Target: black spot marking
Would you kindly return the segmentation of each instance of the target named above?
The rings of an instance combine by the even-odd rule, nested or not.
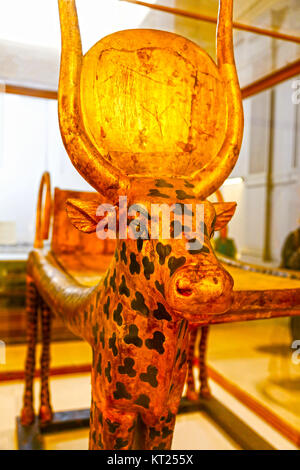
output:
[[[110,274],[110,270],[108,270],[104,279],[104,285],[107,289],[107,285],[109,274]]]
[[[96,295],[96,309],[98,307],[99,299],[100,299],[101,291],[98,291]]]
[[[117,262],[119,261],[119,258],[118,249],[116,249],[115,254],[116,255],[114,255]]]
[[[110,361],[108,361],[107,366],[105,369],[105,375],[109,383],[113,382],[112,381],[111,372],[111,365]]]
[[[166,419],[166,423],[170,423],[174,418],[175,416],[169,409],[168,414]]]
[[[141,340],[138,336],[138,327],[135,325],[130,325],[129,328],[129,334],[124,337],[124,342],[127,344],[132,344],[136,346],[137,347],[141,347],[143,343],[142,338]]]
[[[147,339],[145,342],[146,347],[151,350],[156,350],[159,354],[163,354],[164,353],[164,349],[163,344],[165,341],[165,336],[160,331],[156,331],[155,333],[154,331],[153,338],[151,339]]]
[[[187,226],[183,226],[182,229],[182,230],[184,234],[188,234],[191,230],[191,228]]]
[[[101,411],[99,414],[99,421],[102,426],[103,426],[103,414]]]
[[[98,448],[99,446],[102,450],[104,448],[103,441],[102,443],[102,438],[101,434],[99,434],[98,441]]]
[[[108,419],[106,419],[106,423],[108,424],[109,432],[113,434],[114,434],[119,427],[120,427],[120,423],[114,422],[113,423]]]
[[[163,245],[163,244],[159,242],[156,246],[156,250],[159,256],[159,262],[162,266],[165,262],[165,260],[167,256],[169,256],[172,250],[171,246],[169,245]]]
[[[149,221],[151,220],[151,216],[150,215],[145,207],[139,204],[133,204],[131,207],[131,209],[137,212],[137,216],[140,218],[143,218],[148,220]],[[132,219],[135,216],[131,216]]]
[[[159,320],[165,320],[169,321],[173,319],[172,318],[165,308],[164,305],[159,302],[157,302],[157,304],[158,308],[153,312],[155,318]]]
[[[135,363],[135,361],[131,358],[128,357],[124,359],[124,364],[123,366],[119,366],[118,369],[119,373],[122,374],[128,375],[130,377],[135,377],[136,375],[136,370],[132,369]]]
[[[136,424],[136,422],[134,422],[132,426],[128,429],[128,432],[132,432],[135,428]]]
[[[208,229],[206,223],[203,222],[201,225],[202,225],[204,234],[205,236],[209,236]]]
[[[105,334],[104,327],[100,333],[100,335],[99,340],[102,345],[102,346],[104,350],[105,344]]]
[[[186,353],[184,350],[181,356],[181,360],[179,365],[179,369],[181,369],[186,362],[187,358]]]
[[[149,429],[149,436],[151,440],[155,439],[155,438],[160,436],[160,431],[157,431],[155,428],[151,427]]]
[[[170,233],[171,238],[176,238],[181,237],[182,239],[182,234],[185,233],[190,230],[190,228],[185,226],[184,225],[183,227],[181,222],[177,220],[173,220],[170,225],[171,228]]]
[[[190,188],[194,188],[195,186],[187,180],[184,181],[185,187]]]
[[[122,247],[121,254],[120,252],[121,258],[121,260],[125,263],[123,264],[127,265],[127,260],[128,262],[126,252],[126,246],[125,242],[123,242]]]
[[[140,272],[140,266],[138,262],[136,260],[136,255],[133,253],[131,253],[130,256],[130,261],[131,259],[129,270],[130,268],[130,272],[132,275],[136,273],[137,274],[141,273]]]
[[[179,359],[181,352],[181,351],[182,350],[178,349],[175,359],[175,364],[176,364],[178,359]]]
[[[149,197],[153,197],[164,198],[169,198],[169,195],[162,193],[157,189],[151,189],[148,194]]]
[[[188,207],[187,204],[181,203],[176,203],[173,212],[175,213],[173,214],[180,215],[184,214],[187,216],[194,216],[193,210],[192,212]]]
[[[209,254],[210,252],[210,251],[206,246],[201,243],[199,239],[195,238],[188,240],[188,247],[187,251],[191,254]]]
[[[121,303],[118,303],[118,305],[116,309],[114,310],[113,315],[113,320],[120,326],[122,325],[123,321],[123,319],[121,313],[123,309],[123,307]]]
[[[153,450],[164,450],[166,446],[166,444],[162,442],[157,446],[153,447]]]
[[[118,352],[118,350],[116,346],[116,333],[113,333],[112,337],[110,338],[109,339],[109,349],[112,349],[112,352],[114,356],[117,356]]]
[[[107,319],[109,319],[109,310],[110,302],[110,298],[108,295],[106,303],[104,305],[103,309],[105,316],[106,314]]]
[[[181,334],[183,327],[185,324],[186,320],[182,320],[181,324],[180,325],[178,336],[178,339],[181,335]]]
[[[132,398],[131,394],[128,393],[124,384],[120,382],[117,382],[116,385],[116,391],[113,392],[113,395],[115,399],[126,399],[130,400]]]
[[[136,292],[135,295],[136,298],[132,300],[131,305],[132,309],[133,309],[140,312],[143,316],[148,316],[149,314],[149,310],[145,303],[143,295],[139,292]]]
[[[162,283],[163,284],[158,283],[160,282],[156,280],[155,283],[156,288],[163,296],[164,297],[165,297],[164,284]]]
[[[173,188],[174,186],[163,179],[157,179],[155,183],[155,186],[159,188]]]
[[[122,281],[119,287],[119,293],[120,295],[124,295],[128,297],[130,296],[130,291],[127,286],[126,284],[126,280],[124,275],[122,275]]]
[[[110,279],[110,285],[115,293],[116,289],[116,269],[115,269],[113,274]]]
[[[168,266],[170,271],[170,278],[175,272],[175,271],[184,265],[186,261],[186,258],[184,257],[177,258],[173,256],[173,257],[170,258],[168,262]]]
[[[171,430],[167,427],[163,427],[162,432],[162,439],[166,439],[169,436],[173,434],[173,431]]]
[[[137,240],[137,246],[138,252],[141,252],[143,247],[143,241],[145,241],[141,238],[140,238],[138,239]]]
[[[134,403],[138,405],[147,409],[149,408],[150,400],[150,399],[147,395],[141,394]]]
[[[156,367],[152,366],[148,366],[147,369],[147,373],[144,373],[140,374],[140,380],[144,382],[149,383],[152,387],[156,388],[158,385],[157,377],[158,371],[158,370]]]
[[[102,374],[102,356],[100,352],[98,359],[97,367],[97,371],[101,376]]]
[[[119,450],[127,446],[128,444],[128,440],[124,440],[121,438],[117,438],[116,441],[114,448],[115,450]]]
[[[150,280],[150,275],[154,273],[154,263],[149,261],[148,257],[144,257],[142,261],[144,268],[144,275],[147,280]]]
[[[97,338],[98,336],[99,326],[97,322],[96,325],[92,327],[92,331],[94,338],[95,343],[97,343]]]
[[[130,236],[134,239],[138,240],[139,239],[147,239],[149,238],[148,233],[148,225],[146,221],[147,216],[149,217],[148,213],[146,213],[147,214],[146,219],[144,215],[145,213],[145,212],[139,214],[141,215],[131,221],[129,220],[130,225],[129,230],[130,228]]]
[[[96,444],[96,432],[95,430],[92,434],[92,439],[95,444]]]
[[[84,311],[84,323],[86,323],[88,319],[88,312],[86,311]]]
[[[179,200],[191,199],[195,199],[195,195],[189,194],[184,191],[184,190],[176,190],[176,195]]]

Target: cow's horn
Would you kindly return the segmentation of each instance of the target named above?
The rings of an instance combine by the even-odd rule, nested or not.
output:
[[[83,59],[81,39],[75,0],[58,0],[61,26],[62,45],[61,62],[58,103],[59,109],[59,119],[62,138],[66,149],[71,161],[80,174],[99,192],[107,195],[111,191],[116,191],[127,186],[126,178],[115,169],[104,156],[99,153],[86,134],[82,122],[79,93],[82,64]]]
[[[225,138],[221,149],[216,157],[205,167],[195,174],[194,179],[196,183],[196,191],[199,196],[206,198],[218,189],[230,174],[234,167],[238,158],[242,142],[244,122],[242,100],[240,88],[235,63],[233,45],[233,0],[220,0],[218,27],[217,30],[217,51],[218,67],[224,84],[227,102],[227,129]]]

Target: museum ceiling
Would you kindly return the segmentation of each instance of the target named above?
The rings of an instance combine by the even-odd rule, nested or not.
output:
[[[57,86],[59,65],[60,37],[57,4],[56,0],[9,0],[0,0],[0,80],[4,81],[56,90]],[[100,38],[116,31],[141,27],[160,29],[176,32],[196,42],[213,57],[215,56],[215,24],[151,9],[122,0],[77,0],[80,22],[83,33],[83,47],[86,52]],[[278,40],[271,42],[270,38],[242,31],[235,31],[234,37],[239,74],[243,74],[242,81],[245,85],[265,74],[296,60],[300,57],[300,46],[290,42]],[[241,23],[299,36],[300,24],[300,0],[235,0],[235,20]],[[145,3],[158,5],[216,17],[218,6],[218,0],[144,0]],[[274,46],[279,49],[278,58],[272,63],[270,49]],[[253,73],[246,70],[251,62],[254,68]]]
[[[237,65],[242,86],[245,86],[267,74],[300,58],[300,45],[292,42],[280,40],[244,31],[235,30],[234,36]],[[300,23],[300,0],[236,0],[234,17],[236,22],[246,25],[258,27],[264,30],[280,32],[293,36],[299,37]],[[169,14],[165,12],[154,10],[150,10],[142,25],[144,28],[150,23],[152,27],[163,29],[168,16],[174,19],[173,27],[175,32],[194,41],[215,58],[215,24],[177,14]],[[170,8],[174,13],[176,9],[186,12],[209,16],[215,18],[217,15],[219,0],[145,0],[145,2]]]
[[[237,0],[234,5],[235,15],[234,14],[236,20],[245,23],[271,27],[273,27],[268,20],[271,11],[276,12],[282,20],[286,20],[283,27],[289,31],[299,32],[300,22],[300,16],[295,14],[299,10],[300,5],[298,0]],[[217,15],[219,0],[150,0],[149,3],[156,4],[179,8],[185,10],[213,16]]]

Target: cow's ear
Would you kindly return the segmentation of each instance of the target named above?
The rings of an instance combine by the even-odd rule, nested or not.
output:
[[[83,201],[78,199],[68,199],[66,203],[66,208],[68,216],[73,226],[79,230],[86,233],[92,233],[96,232],[97,226],[102,217],[99,217],[95,214],[97,213],[97,209],[101,203],[100,200]]]
[[[218,231],[225,227],[229,222],[233,216],[235,212],[237,204],[234,202],[226,202],[222,203],[214,203],[214,207],[216,212],[216,220],[214,228],[215,231]]]

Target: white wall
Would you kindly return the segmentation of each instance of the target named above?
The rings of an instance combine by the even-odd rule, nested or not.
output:
[[[58,85],[61,40],[57,0],[0,0],[0,80],[25,86],[39,87],[56,90]],[[120,30],[136,28],[140,27],[149,13],[150,9],[117,0],[76,0],[84,53],[103,37]],[[146,22],[144,27],[160,27],[152,22],[150,25]],[[166,19],[166,27],[171,26],[170,21]],[[161,16],[160,23],[164,21]]]
[[[265,141],[258,147],[252,144],[255,138],[255,122],[259,122],[269,131],[270,125],[274,125],[273,162],[272,219],[271,232],[271,254],[274,262],[279,264],[282,245],[288,233],[298,227],[300,222],[300,172],[298,155],[299,151],[300,123],[296,121],[297,111],[297,105],[292,103],[292,79],[276,87],[275,92],[275,109],[272,122],[270,119],[268,101],[265,99],[266,109],[261,108],[260,115],[258,114],[259,108],[253,106],[253,99],[244,100],[245,118],[245,128],[244,141],[239,162],[231,176],[241,176],[245,180],[238,187],[229,185],[224,187],[222,191],[226,200],[236,200],[238,204],[237,213],[230,225],[230,236],[234,237],[241,255],[256,257],[258,262],[262,259],[264,243],[266,186],[266,170],[256,174],[250,172],[251,161],[258,159],[257,166],[262,160],[262,166],[268,157],[269,147],[269,132],[265,134]],[[261,94],[255,99],[263,99]],[[251,152],[251,148],[255,150],[255,154]]]
[[[273,261],[279,264],[282,245],[288,233],[298,227],[300,222],[300,163],[299,159],[300,129],[300,107],[292,102],[292,85],[294,79],[285,82],[274,88],[274,116],[270,114],[271,109],[270,90],[244,101],[245,119],[245,131],[243,145],[239,161],[232,176],[242,176],[244,180],[239,189],[234,186],[227,186],[223,189],[225,200],[236,198],[238,205],[237,213],[230,225],[230,235],[234,237],[241,255],[256,258],[257,262],[261,261],[264,247],[267,164],[271,148],[270,132],[273,127],[273,143],[272,206],[270,248]],[[292,43],[277,41],[251,34],[238,33],[236,44],[236,55],[239,76],[242,86],[283,66],[299,57],[300,47]],[[253,23],[271,27],[274,20],[278,22],[278,28],[292,32],[299,29],[299,13],[300,3],[286,0],[282,5],[275,5],[267,9],[260,17],[251,18]]]
[[[40,179],[43,171],[50,170],[53,185],[67,188],[82,189],[89,187],[72,166],[63,147],[59,131],[57,115],[57,102],[53,101],[2,94],[0,98],[0,104],[3,120],[1,128],[0,155],[0,222],[16,222],[17,243],[32,243],[34,235],[36,201]]]

